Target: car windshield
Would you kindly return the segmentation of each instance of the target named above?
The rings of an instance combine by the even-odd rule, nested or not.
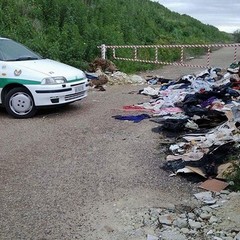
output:
[[[43,58],[39,55],[33,52],[26,47],[12,40],[8,39],[0,39],[0,60],[5,61],[15,61],[32,60],[36,60],[41,59]]]

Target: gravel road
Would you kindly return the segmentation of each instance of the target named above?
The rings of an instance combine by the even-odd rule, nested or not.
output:
[[[139,123],[135,123],[115,120],[112,116],[118,114],[123,114],[121,107],[149,100],[149,98],[139,94],[130,94],[130,92],[142,89],[144,85],[138,86],[126,85],[124,86],[107,86],[106,92],[90,90],[88,98],[64,108],[40,111],[37,116],[31,119],[19,120],[10,118],[4,110],[0,111],[1,124],[0,129],[1,134],[0,149],[0,195],[1,217],[0,240],[16,239],[67,240],[71,239],[92,240],[134,240],[139,240],[139,237],[130,237],[125,234],[129,229],[133,215],[144,209],[168,206],[172,204],[180,204],[192,197],[193,192],[196,192],[196,186],[179,177],[170,178],[168,173],[159,168],[164,159],[164,149],[160,148],[159,143],[163,137],[159,134],[152,132],[153,128],[157,127],[156,123],[146,120]],[[160,70],[140,73],[142,76],[159,74],[171,78],[200,70],[167,66]],[[233,56],[225,48],[213,53],[214,57],[219,61],[216,66],[227,67],[232,61]],[[193,59],[194,64],[204,62],[203,59]]]

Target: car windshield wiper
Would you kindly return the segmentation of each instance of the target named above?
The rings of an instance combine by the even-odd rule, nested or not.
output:
[[[35,60],[40,59],[38,57],[24,56],[14,59],[10,59],[6,61],[18,61],[31,60]]]

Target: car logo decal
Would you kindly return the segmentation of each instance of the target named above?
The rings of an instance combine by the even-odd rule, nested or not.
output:
[[[17,68],[14,72],[15,77],[16,76],[20,76],[22,72],[21,70],[17,70]]]

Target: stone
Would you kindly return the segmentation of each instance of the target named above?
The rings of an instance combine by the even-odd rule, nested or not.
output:
[[[210,230],[205,234],[209,235],[213,235],[214,231],[212,230]]]
[[[222,204],[221,205],[217,204],[214,204],[209,207],[213,209],[219,208]]]
[[[220,220],[216,217],[214,216],[211,216],[209,220],[209,222],[210,224],[215,223],[216,223]]]
[[[171,203],[167,204],[166,209],[171,211],[175,211],[176,207],[174,204],[169,204]]]
[[[240,232],[235,236],[234,240],[240,240]]]
[[[186,236],[185,236],[179,232],[174,230],[167,230],[169,231],[165,231],[161,233],[161,235],[160,239],[163,240],[187,240]]]
[[[208,213],[202,212],[204,213],[200,214],[200,218],[204,220],[209,220],[210,219],[212,215]]]
[[[217,200],[213,198],[212,193],[213,192],[208,191],[206,192],[202,192],[194,194],[195,197],[199,200],[205,203],[210,204],[214,204],[216,201]]]
[[[184,213],[182,214],[180,214],[179,217],[182,218],[186,218],[186,214]]]
[[[196,215],[195,214],[190,212],[189,214],[188,212],[188,218],[193,220],[196,219]]]
[[[213,239],[214,240],[224,240],[222,238],[218,237],[215,236]]]
[[[159,240],[159,238],[155,236],[148,234],[147,236],[147,240]]]
[[[223,200],[229,200],[230,198],[230,196],[225,194],[222,194],[220,195]]]
[[[221,190],[220,193],[223,194],[228,194],[226,195],[230,194],[230,191],[228,190]]]
[[[189,230],[189,234],[194,235],[198,234],[196,233],[198,232],[194,229],[195,230],[191,229],[193,230]]]
[[[184,234],[188,234],[189,233],[189,229],[187,228],[181,228],[181,232]]]
[[[199,222],[197,222],[193,220],[189,219],[189,224],[192,229],[200,229],[202,226],[203,225]]]
[[[211,207],[207,206],[203,206],[202,208],[201,206],[201,210],[204,212],[211,212],[213,210],[211,209],[212,205]]]
[[[178,218],[175,220],[174,219],[173,225],[179,228],[186,228],[188,225],[187,219],[185,218],[186,219]]]
[[[159,221],[161,224],[172,225],[174,219],[173,218],[170,214],[166,214],[166,215],[159,216]]]

